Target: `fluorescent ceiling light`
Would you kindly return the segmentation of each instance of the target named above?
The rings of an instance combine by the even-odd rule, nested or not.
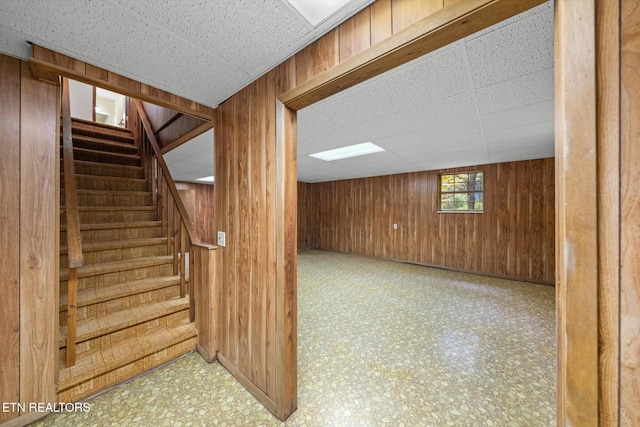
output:
[[[351,0],[286,0],[293,8],[315,27],[316,26],[333,14],[349,2]]]
[[[326,161],[332,161],[354,157],[362,156],[379,152],[385,151],[384,149],[370,142],[357,144],[321,152],[312,154],[309,156]]]
[[[204,177],[196,179],[196,181],[209,182],[214,182],[214,176],[206,176],[208,177]]]

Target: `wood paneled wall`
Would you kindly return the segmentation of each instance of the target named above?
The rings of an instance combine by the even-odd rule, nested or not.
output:
[[[289,62],[276,68],[224,102],[216,110],[215,124],[216,158],[215,213],[216,229],[226,232],[226,247],[220,249],[222,270],[220,316],[221,332],[218,359],[268,408],[281,419],[285,419],[296,407],[295,356],[296,346],[295,309],[295,296],[296,202],[295,175],[296,167],[295,124],[288,123],[286,134],[276,132],[276,95],[291,87],[295,77],[294,70]],[[293,324],[282,324],[282,316],[287,317]],[[285,294],[288,302],[279,301]],[[294,138],[289,137],[292,127]],[[287,359],[293,353],[293,361]]]
[[[56,402],[58,298],[58,207],[59,169],[58,160],[59,128],[58,87],[34,79],[27,63],[0,54],[0,91],[2,98],[0,117],[2,132],[0,136],[0,219],[0,277],[3,294],[0,313],[0,395],[2,402]],[[44,414],[27,413],[20,417],[19,424],[26,423]],[[18,417],[17,412],[0,412],[0,423]]]
[[[176,182],[176,186],[182,198],[184,204],[194,224],[195,229],[202,243],[216,244],[216,234],[214,217],[215,213],[214,206],[214,185],[192,183],[188,182]]]
[[[303,182],[297,182],[298,209],[297,222],[298,251],[302,250],[315,248],[318,240],[318,223],[319,219],[318,214],[317,196],[318,192],[316,191],[317,185]]]
[[[553,159],[536,160],[496,164],[311,184],[299,183],[299,212],[308,216],[297,221],[304,226],[299,231],[299,242],[315,248],[407,261],[478,273],[546,283],[554,283],[554,172]],[[485,213],[438,213],[438,176],[440,172],[483,170],[485,179]]]
[[[378,0],[373,3],[304,49],[294,55],[296,66],[296,85],[299,85],[336,65],[399,32],[420,20],[435,13],[445,7],[445,0]],[[449,0],[446,5],[453,4]]]
[[[19,340],[20,324],[20,255],[18,243],[20,238],[20,76],[20,61],[0,54],[0,91],[2,98],[0,105],[0,153],[0,237],[0,278],[3,297],[0,306],[0,394],[2,402],[19,402],[20,346]],[[17,413],[0,413],[0,423],[18,416]]]

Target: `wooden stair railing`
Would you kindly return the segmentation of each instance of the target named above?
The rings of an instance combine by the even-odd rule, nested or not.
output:
[[[180,294],[181,298],[187,294],[186,267],[186,253],[189,253],[189,287],[193,287],[191,283],[195,268],[192,247],[202,244],[201,243],[169,171],[168,167],[163,157],[155,134],[141,101],[137,99],[131,99],[139,117],[143,129],[139,150],[145,162],[148,162],[145,168],[148,172],[152,185],[152,190],[157,196],[155,200],[162,222],[163,233],[168,237],[167,242],[169,254],[173,254],[174,262],[174,274],[180,275]],[[195,299],[194,293],[190,289],[189,293],[190,301],[190,321],[195,321]]]
[[[74,158],[70,109],[69,82],[67,78],[62,78],[62,120],[63,160],[65,203],[66,230],[68,253],[68,271],[67,327],[66,365],[71,368],[76,362],[76,331],[77,287],[77,268],[83,265],[83,257],[76,187],[75,166]]]

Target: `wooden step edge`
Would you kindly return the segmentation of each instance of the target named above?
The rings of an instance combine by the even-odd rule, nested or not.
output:
[[[137,178],[115,177],[98,175],[84,174],[75,174],[77,180],[83,179],[94,180],[100,180],[112,182],[132,182],[138,184],[148,184],[148,180],[144,178]]]
[[[132,150],[132,149],[137,151],[137,147],[133,143],[133,136],[129,136],[121,135],[122,136],[114,135],[108,135],[106,134],[102,137],[98,136],[94,136],[82,134],[71,134],[74,141],[76,140],[81,141],[92,143],[102,144],[116,146],[128,150]],[[124,142],[115,140],[112,138],[130,139],[131,143]],[[80,131],[91,132],[91,131],[80,129]]]
[[[101,230],[135,228],[155,227],[161,225],[162,221],[138,221],[134,222],[125,222],[103,223],[86,223],[80,225],[80,231]],[[60,232],[66,232],[66,224],[60,224]]]
[[[78,164],[87,166],[92,167],[96,167],[96,165],[101,166],[105,166],[111,168],[119,168],[135,170],[144,170],[144,166],[139,166],[125,165],[115,164],[96,162],[84,160],[74,160],[75,164],[78,165]],[[95,174],[93,175],[103,176],[99,174]],[[59,159],[62,161],[64,159]]]
[[[126,271],[134,269],[158,266],[160,265],[172,263],[174,259],[172,255],[162,256],[142,257],[121,261],[113,261],[105,263],[93,264],[87,264],[82,266],[77,269],[77,277],[78,279],[121,271]],[[68,268],[60,268],[60,281],[68,280]]]
[[[93,155],[100,156],[115,157],[123,159],[131,160],[135,160],[137,161],[142,159],[138,154],[132,154],[120,153],[109,151],[105,151],[86,148],[80,147],[73,147],[74,152],[74,156],[79,153],[91,154]]]
[[[85,319],[77,321],[76,339],[76,344],[92,339],[117,332],[121,330],[173,314],[177,312],[189,309],[189,297],[188,295],[183,298],[175,298],[170,300],[152,303],[139,306],[114,312],[102,317],[98,318]],[[66,343],[67,327],[60,327],[59,340],[59,349],[66,348]]]
[[[158,209],[155,205],[133,206],[90,206],[84,205],[86,206],[79,206],[77,211],[84,212],[103,212],[130,211],[154,211]]]
[[[142,196],[151,195],[152,191],[126,190],[99,190],[78,188],[76,190],[76,194],[98,195],[121,196]],[[61,189],[61,193],[65,193],[63,189]]]
[[[170,347],[195,338],[197,335],[194,322],[176,327],[153,329],[141,336],[129,338],[106,350],[93,352],[86,354],[78,354],[76,365],[70,368],[61,368],[59,376],[59,391],[63,391],[83,382],[133,363],[142,358],[159,352]]]
[[[166,245],[167,241],[167,237],[155,237],[153,238],[145,238],[127,239],[111,241],[83,243],[83,253],[96,252],[106,250],[113,250],[137,247],[143,247],[159,245]],[[67,245],[60,245],[60,254],[66,254],[68,250]]]
[[[72,124],[72,129],[74,123],[76,123],[89,127],[100,129],[105,129],[113,131],[117,131],[130,134],[132,133],[131,129],[121,127],[92,121],[73,117],[71,118]]]
[[[157,290],[180,284],[180,276],[169,276],[165,277],[158,277],[143,279],[131,282],[114,285],[105,288],[97,289],[88,289],[82,290],[77,292],[77,306],[78,308],[139,294]],[[59,311],[62,312],[67,310],[67,294],[60,294]]]

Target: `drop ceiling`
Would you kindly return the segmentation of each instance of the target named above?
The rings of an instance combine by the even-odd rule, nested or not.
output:
[[[0,4],[0,52],[26,59],[31,55],[28,41],[209,106],[215,106],[373,1],[369,0],[353,0],[333,15],[314,27],[287,3],[281,0],[1,0]]]
[[[457,42],[300,111],[298,115],[298,177],[301,181],[316,182],[553,156],[553,3],[549,2]],[[27,40],[210,106],[216,105],[371,2],[373,0],[355,0],[315,28],[281,0],[224,1],[168,0],[50,0],[46,1],[2,0],[0,4],[0,52],[27,59],[31,55]],[[182,162],[176,179],[190,181],[213,173],[213,146],[200,139],[166,155],[169,163]],[[327,162],[308,157],[312,153],[370,140],[387,151],[364,157]]]
[[[553,105],[554,59],[553,47],[554,33],[553,3],[549,2],[537,7],[333,96],[298,112],[298,181],[317,182],[548,157],[554,156],[554,109]],[[313,153],[370,141],[387,151],[361,157],[328,162],[309,157]]]

